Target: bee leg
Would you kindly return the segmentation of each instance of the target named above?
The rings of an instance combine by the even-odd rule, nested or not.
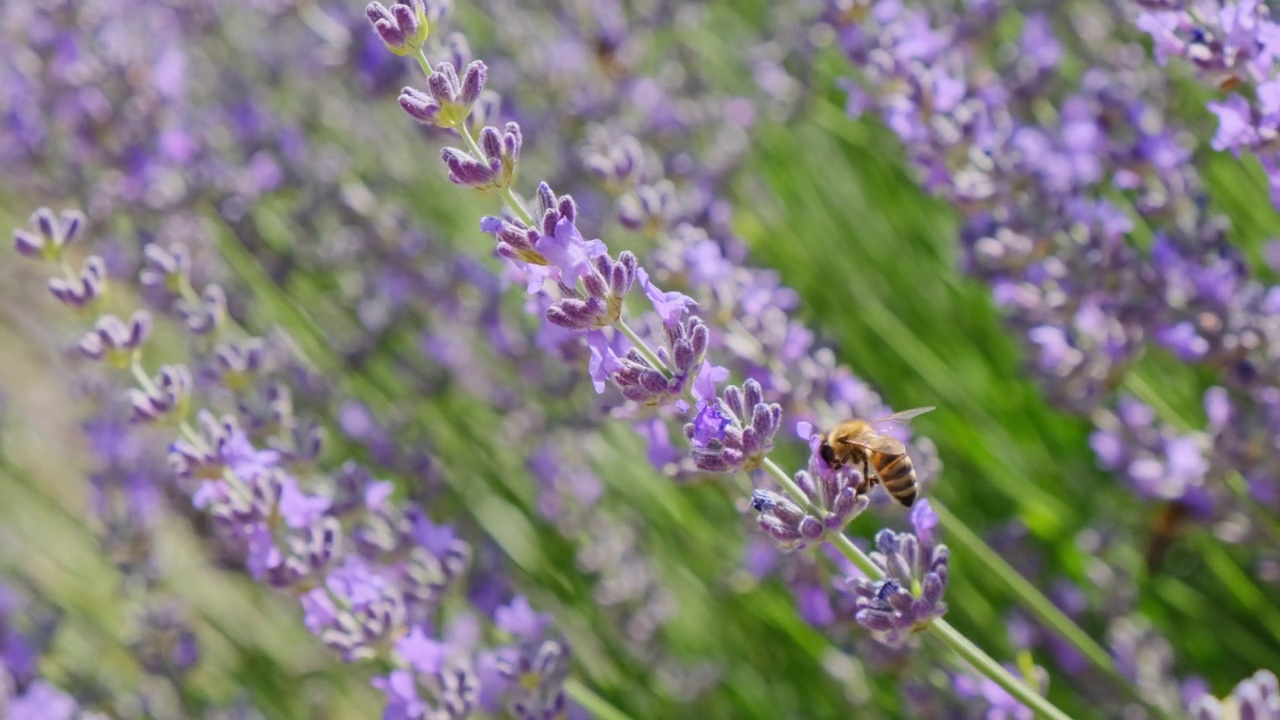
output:
[[[862,477],[855,491],[855,495],[863,495],[869,492],[872,486],[872,477],[869,471],[869,459],[864,456],[862,463]]]

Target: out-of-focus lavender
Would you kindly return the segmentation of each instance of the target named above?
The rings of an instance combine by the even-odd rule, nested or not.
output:
[[[693,464],[703,471],[730,474],[765,467],[796,501],[819,507],[834,530],[842,527],[854,513],[853,496],[843,492],[844,505],[838,502],[835,489],[820,497],[816,488],[802,489],[766,458],[782,420],[782,406],[767,402],[761,384],[751,378],[740,387],[717,388],[729,372],[704,360],[696,378],[688,376],[706,343],[682,318],[698,302],[681,292],[656,289],[628,251],[612,258],[604,241],[585,238],[578,227],[580,208],[570,195],[556,195],[545,181],[538,185],[533,213],[508,182],[515,174],[516,153],[496,146],[497,131],[490,125],[478,130],[483,143],[477,143],[469,124],[449,117],[446,124],[454,129],[467,148],[445,147],[440,153],[454,183],[502,194],[506,207],[503,217],[484,217],[479,226],[495,240],[497,253],[509,260],[529,295],[543,300],[525,306],[536,312],[543,309],[544,321],[576,332],[591,350],[590,373],[598,393],[611,381],[631,403],[659,407],[668,405],[692,420],[684,426],[686,438],[693,444]],[[915,519],[917,533],[900,548],[895,535],[886,530],[880,534],[881,555],[869,558],[839,532],[832,541],[842,554],[879,581],[873,586],[859,585],[859,622],[878,632],[895,630],[877,638],[889,645],[900,645],[904,628],[914,632],[935,625],[947,645],[1021,700],[1058,718],[1065,716],[943,621],[947,550],[933,551],[932,530],[939,521],[924,501]],[[447,87],[457,84],[455,69],[447,62],[432,68],[424,51],[417,58],[431,88],[430,98],[409,88],[402,92],[402,107],[417,120],[436,123],[444,109],[454,104]],[[818,539],[826,529],[797,506],[784,506],[778,496],[757,493],[751,505],[781,526],[794,524],[795,538]],[[654,334],[656,318],[666,330],[666,343],[651,345],[623,319],[623,299],[634,278],[639,280],[654,312],[633,319]],[[507,123],[507,136],[521,138],[518,124]],[[911,541],[925,543],[923,565]],[[375,3],[369,15],[385,16],[386,11]],[[909,590],[894,583],[910,583]]]
[[[1193,694],[1187,709],[1192,720],[1218,720],[1234,716],[1244,718],[1248,717],[1269,720],[1280,718],[1280,689],[1274,672],[1263,670],[1250,677],[1243,680],[1233,688],[1230,695],[1220,700],[1207,693]]]
[[[583,580],[630,656],[668,679],[666,694],[688,700],[711,690],[727,667],[698,664],[679,651],[681,611],[646,550],[650,520],[613,497],[584,458],[606,413],[631,423],[660,474],[689,481],[746,470],[760,489],[737,507],[785,550],[830,540],[885,494],[858,495],[859,474],[830,472],[811,447],[822,428],[848,417],[876,418],[890,411],[794,314],[801,300],[773,271],[754,267],[730,224],[732,185],[756,124],[803,108],[813,7],[769,9],[774,26],[733,53],[753,87],[724,93],[699,44],[720,18],[680,3],[575,2],[552,13],[499,0],[481,8],[504,21],[464,39],[441,3],[403,2],[368,16],[302,2],[263,3],[248,10],[170,2],[152,7],[17,4],[3,11],[31,40],[0,64],[17,146],[3,150],[21,192],[79,199],[105,235],[98,255],[66,254],[69,266],[49,287],[56,300],[89,318],[77,351],[130,391],[86,427],[104,469],[92,477],[94,529],[123,576],[149,578],[150,523],[169,511],[189,519],[213,559],[301,601],[305,624],[345,662],[374,662],[391,717],[506,711],[518,717],[553,716],[568,708],[569,644],[522,597],[495,545],[479,542],[470,519],[455,525],[457,468],[441,468],[430,447],[478,430],[428,427],[415,405],[465,397],[497,419],[469,442],[516,459],[476,458],[476,473],[530,465],[537,486],[509,476],[502,501],[540,512],[535,530],[556,529],[576,566],[556,591]],[[1132,53],[1105,45],[1077,89],[1055,75],[1063,54],[1047,18],[1030,17],[998,83],[971,45],[1004,10],[988,2],[938,20],[936,31],[907,7],[840,7],[837,22],[886,97],[876,98],[931,185],[965,210],[965,260],[994,290],[1055,400],[1095,416],[1098,460],[1147,496],[1218,519],[1234,502],[1214,481],[1237,468],[1254,498],[1274,503],[1269,406],[1269,290],[1251,280],[1214,219],[1205,217],[1180,130],[1159,123],[1163,91]],[[914,533],[880,532],[876,558],[893,576],[846,592],[830,579],[857,574],[834,552],[780,556],[764,541],[744,572],[788,581],[800,614],[830,642],[853,647],[872,670],[927,662],[849,631],[859,623],[893,643],[942,615],[947,566],[918,522]],[[1206,435],[1155,417],[1112,394],[1146,347],[1162,347],[1217,374]],[[435,184],[411,213],[400,208],[391,189],[416,179],[426,146],[363,113],[366,104],[394,96],[421,46],[435,74],[400,95],[414,128],[433,141],[466,124],[478,142],[442,151],[454,195]],[[136,655],[149,672],[180,680],[198,656],[183,613],[146,584]],[[485,221],[504,269],[452,245],[464,240],[418,226],[470,190],[510,195],[508,213]],[[928,691],[1006,717],[1028,712],[991,681],[948,670],[930,678]],[[790,499],[759,472],[770,450],[810,441],[812,458]],[[309,367],[286,332],[265,332],[257,316],[293,315],[335,361],[328,376]],[[16,242],[23,255],[53,259],[82,220],[51,218]],[[926,491],[941,467],[927,437],[908,444]],[[1126,202],[1162,233],[1149,251],[1133,248]],[[256,270],[294,306],[283,311],[249,290]],[[846,21],[869,12],[884,31],[850,40]],[[513,283],[531,290],[521,319],[504,292]],[[1080,606],[1071,587],[1054,587],[1053,600],[1065,609]],[[250,261],[215,258],[227,240]],[[1046,98],[1061,114],[1044,123],[1038,114]],[[1059,653],[1053,637],[1019,642]],[[145,298],[155,318],[129,307],[134,295]],[[147,461],[112,457],[139,445]],[[473,61],[471,43],[482,46],[488,66]],[[349,449],[369,466],[334,458]],[[177,361],[166,337],[189,350]],[[517,194],[545,178],[533,199]],[[613,329],[625,317],[636,339]],[[172,441],[169,469],[156,461]],[[266,335],[243,333],[232,317]]]
[[[840,46],[857,65],[859,80],[846,85],[850,115],[876,112],[902,141],[923,185],[950,202],[964,215],[959,237],[965,270],[991,285],[992,298],[1023,342],[1030,372],[1063,409],[1094,413],[1100,428],[1092,440],[1101,465],[1127,481],[1141,497],[1176,502],[1201,521],[1219,517],[1230,503],[1213,501],[1209,487],[1223,487],[1237,469],[1248,479],[1248,502],[1272,503],[1274,474],[1242,449],[1267,432],[1258,419],[1275,375],[1273,292],[1252,276],[1240,253],[1227,242],[1228,222],[1207,212],[1205,190],[1190,160],[1192,149],[1188,135],[1169,118],[1167,80],[1143,63],[1131,41],[1102,34],[1112,26],[1094,15],[1080,26],[1104,41],[1092,47],[1093,65],[1076,81],[1062,69],[1063,47],[1048,16],[1028,15],[1005,63],[989,63],[975,48],[992,39],[983,25],[962,22],[947,11],[890,4],[865,7],[835,3],[826,18],[837,28]],[[1117,400],[1117,391],[1133,382],[1132,368],[1143,353],[1158,348],[1183,362],[1206,367],[1224,385],[1205,395],[1212,421],[1203,436],[1133,427],[1156,422],[1132,400]],[[1135,217],[1155,236],[1147,251],[1134,242]],[[1051,99],[1062,111],[1048,117],[1037,108]]]
[[[321,576],[337,573],[339,548],[346,536],[322,500],[307,496],[278,462],[305,464],[319,454],[319,447],[295,422],[287,388],[255,378],[269,362],[254,341],[225,342],[194,361],[201,370],[191,377],[176,365],[145,381],[134,393],[135,418],[154,421],[164,416],[184,417],[191,393],[220,395],[223,402],[233,399],[239,422],[203,416],[201,438],[189,433],[174,452],[174,467],[180,472],[176,498],[194,492],[202,509],[210,511],[216,522],[208,529],[223,561],[233,563],[241,556],[257,579],[297,591],[322,583]],[[278,157],[271,149],[244,150],[249,173],[230,173],[221,164],[229,155],[208,150],[206,138],[167,137],[166,151],[190,170],[199,148],[210,163],[204,178],[198,172],[186,174],[187,187],[176,187],[165,198],[140,198],[136,191],[88,200],[94,218],[103,219],[122,208],[168,211],[165,222],[187,241],[207,242],[208,238],[188,225],[174,205],[202,197],[215,199],[223,216],[235,222],[244,215],[248,203],[285,182]],[[205,285],[206,297],[198,303],[189,291],[217,272],[207,261],[191,263],[178,245],[148,247],[150,287],[149,296],[161,310],[174,313],[196,335],[217,334],[228,310],[217,285]],[[129,367],[131,353],[145,345],[148,324],[139,316],[131,326],[124,321],[104,320],[82,345],[86,355]],[[214,109],[213,118],[227,111],[239,133],[232,156],[260,141],[269,122],[251,98],[241,105]],[[80,305],[90,304],[104,280],[103,261],[88,262],[78,284],[70,278],[59,296]],[[96,144],[79,157],[91,173],[128,164],[121,156],[93,156]],[[150,125],[142,123],[139,138],[122,140],[136,156],[150,160]],[[376,446],[379,429],[352,417],[347,425]],[[145,64],[145,60],[125,57],[103,69],[103,77]],[[90,176],[79,185],[85,194],[115,187]],[[380,618],[381,630],[361,629],[355,634],[366,641],[395,629]],[[239,433],[263,433],[261,438],[272,450],[254,450]],[[750,437],[744,455],[749,458],[765,451],[768,445],[750,445]],[[84,18],[58,18],[70,29],[84,24]],[[212,18],[202,15],[193,30],[207,29]],[[358,652],[361,645],[349,647],[344,639],[338,645],[345,653]],[[150,45],[141,42],[132,49],[140,55],[152,50]],[[236,478],[229,486],[217,474],[229,472]],[[672,351],[678,359],[683,347],[673,339]],[[776,411],[773,426],[762,433],[769,437],[777,431]],[[52,85],[44,81],[32,84],[42,92]],[[77,37],[68,31],[65,42],[77,43]],[[40,156],[37,148],[23,158],[28,160]],[[121,123],[103,122],[108,131]],[[183,49],[172,35],[176,54]],[[148,171],[165,173],[163,165]],[[74,13],[72,7],[54,9]],[[109,84],[97,81],[98,90]]]
[[[215,283],[196,291],[191,267],[180,250],[149,247],[141,282],[159,290],[150,300],[189,334],[193,366],[208,368],[196,384],[187,365],[167,365],[152,379],[144,364],[153,321],[147,310],[135,311],[127,325],[113,315],[102,316],[77,347],[87,360],[100,361],[131,379],[129,426],[108,390],[105,416],[91,427],[91,439],[109,465],[94,478],[94,509],[106,528],[105,548],[144,554],[116,560],[125,573],[140,575],[145,605],[137,651],[147,671],[170,675],[188,670],[198,657],[193,638],[145,585],[149,580],[147,521],[167,493],[182,510],[193,507],[210,520],[202,528],[218,556],[246,571],[254,579],[299,599],[308,629],[349,662],[379,659],[407,664],[419,672],[396,671],[382,683],[391,709],[427,702],[465,714],[479,705],[481,684],[469,662],[448,670],[418,656],[430,644],[450,588],[465,572],[471,550],[449,525],[435,525],[420,506],[392,501],[393,484],[346,466],[336,480],[319,473],[314,461],[321,455],[324,435],[299,422],[278,369],[290,366],[286,350],[268,347],[258,338],[240,338],[224,310],[207,313],[198,299],[225,296]],[[526,601],[516,599],[517,614],[499,608],[496,626],[535,645],[500,646],[495,652],[519,665],[528,651],[539,655],[530,668],[489,679],[487,708],[565,709],[568,705],[561,688],[567,672],[543,667],[550,651],[561,668],[569,652],[562,640],[540,637],[547,621],[534,619]],[[33,218],[34,232],[15,231],[17,248],[56,247],[56,252],[26,252],[37,259],[55,259],[80,230],[82,216],[64,212],[60,226],[51,212],[42,209]],[[172,428],[166,469],[157,461],[147,470],[146,453],[159,460],[166,436],[152,429],[163,424]],[[232,411],[221,417],[201,409],[198,430],[187,421],[194,402]],[[272,399],[267,407],[256,404],[263,395]]]
[[[711,341],[713,345],[749,357],[741,372],[768,378],[771,393],[781,389],[797,411],[831,422],[850,415],[874,416],[888,412],[868,390],[845,370],[835,367],[830,351],[819,351],[798,370],[808,376],[800,386],[778,374],[797,370],[789,361],[803,356],[814,335],[775,310],[795,306],[795,297],[766,272],[741,273],[733,269],[732,255],[742,255],[742,245],[729,234],[722,247],[690,222],[705,217],[722,233],[728,228],[714,217],[727,217],[728,205],[718,200],[715,211],[698,209],[710,199],[708,181],[689,184],[687,201],[674,197],[675,185],[653,173],[661,171],[661,159],[651,158],[633,136],[623,135],[616,140],[603,130],[594,133],[582,157],[591,171],[617,193],[646,175],[652,179],[647,187],[637,187],[635,196],[623,193],[618,202],[621,226],[658,236],[663,242],[656,250],[664,275],[698,293],[699,307],[713,312],[726,301],[741,318],[729,326],[740,340],[736,343]],[[545,320],[538,336],[540,345],[554,340],[557,351],[575,358],[582,354],[566,341],[572,337],[555,328],[583,329],[606,323],[617,310],[604,293],[596,297],[589,286],[586,297],[546,304],[550,326]],[[698,417],[704,421],[697,441],[707,445],[700,454],[704,468],[721,470],[741,466],[753,467],[768,446],[754,439],[755,435],[772,436],[780,428],[764,427],[748,431],[745,446],[734,431],[722,436],[718,428],[709,427],[719,407],[710,403]],[[633,368],[619,375],[624,396],[646,403],[664,404],[691,390],[696,398],[696,385],[668,385],[659,390],[654,382],[657,374],[643,359],[619,357],[620,362]],[[490,226],[497,236],[499,252],[526,264],[528,277],[539,277],[542,260],[531,253],[533,244],[542,240],[523,237],[530,229],[511,224]],[[659,467],[668,468],[679,461],[667,429],[650,417],[637,426],[650,443],[650,456]],[[662,337],[672,329],[668,324],[666,331],[653,334],[671,344],[668,357],[675,361],[679,377],[686,372],[680,343],[692,340],[693,354],[687,362],[687,370],[699,370],[701,349],[707,346],[692,324],[679,331],[686,339]],[[818,411],[808,410],[796,398],[808,394],[814,385],[832,386]],[[925,480],[936,472],[936,463],[931,461],[926,440],[912,449]],[[502,66],[488,72],[490,83],[503,82],[502,70],[527,69],[529,80],[541,79],[535,64],[523,63],[513,67]],[[758,344],[762,338],[776,336],[777,343],[794,343],[795,350],[781,353],[781,361],[767,360],[773,351]],[[679,293],[652,291],[645,287],[660,314],[671,306],[669,296],[680,297]],[[539,234],[560,239],[556,224],[564,218],[572,222],[582,215],[574,206],[571,217],[561,214]],[[596,344],[594,351],[601,360],[595,367],[602,372],[611,369],[606,359],[611,351]],[[548,191],[540,205],[544,212],[554,209],[561,201]],[[769,322],[777,322],[778,332],[760,333],[761,309]],[[687,476],[696,474],[696,461],[684,461],[680,474]],[[685,257],[695,258],[705,270],[687,271]],[[427,117],[412,109],[417,101],[404,106],[417,121]],[[594,184],[585,184],[583,192],[592,198],[597,191]],[[752,423],[750,404],[742,410],[746,423]],[[580,247],[578,238],[565,236],[570,248]],[[842,506],[836,515],[849,519],[849,509]],[[674,160],[698,169],[687,157]],[[436,66],[435,70],[445,81],[451,76]],[[757,274],[762,281],[762,288],[751,287]],[[578,176],[570,175],[570,181],[582,185]],[[523,24],[514,22],[503,27],[516,28]],[[738,99],[736,107],[744,107],[745,99]],[[592,303],[598,303],[599,310],[588,310]],[[561,133],[559,137],[574,137],[574,133]],[[595,376],[600,387],[604,374]],[[411,91],[401,99],[417,97]],[[527,43],[515,43],[513,47],[526,47]],[[682,210],[678,203],[690,204]],[[736,290],[733,283],[744,285]]]
[[[993,28],[1010,7],[986,3],[983,21],[941,7],[831,2],[825,19],[836,31],[837,44],[856,65],[857,77],[845,85],[849,115],[876,114],[899,139],[924,189],[950,202],[963,217],[959,237],[964,270],[990,285],[993,300],[1023,344],[1029,372],[1062,409],[1092,414],[1097,428],[1090,441],[1100,465],[1126,482],[1142,498],[1167,502],[1147,552],[1154,568],[1182,518],[1205,522],[1226,518],[1228,509],[1269,503],[1275,474],[1257,467],[1258,458],[1244,448],[1272,440],[1258,412],[1274,385],[1274,321],[1269,288],[1253,277],[1241,254],[1228,243],[1229,223],[1207,211],[1207,195],[1190,160],[1195,146],[1168,112],[1172,91],[1166,78],[1142,62],[1142,49],[1116,30],[1103,13],[1058,18],[1029,13],[1016,37],[1002,38]],[[1253,52],[1270,61],[1263,41],[1269,31],[1256,5],[1227,6],[1154,7],[1140,22],[1155,38],[1159,56],[1177,52],[1193,58],[1202,72],[1246,76]],[[1208,369],[1221,384],[1204,396],[1211,424],[1205,433],[1188,432],[1182,418],[1158,418],[1151,406],[1116,391],[1129,386],[1145,388],[1132,368],[1149,348]],[[1066,48],[1054,26],[1069,25],[1088,38],[1090,67],[1077,74],[1064,66]],[[1223,146],[1228,125],[1237,130],[1248,124],[1216,105],[1222,124],[1215,146]],[[1238,470],[1246,479],[1247,495],[1226,492]],[[1221,32],[1204,29],[1206,18],[1218,18]],[[1259,520],[1247,533],[1259,538],[1267,523]],[[1143,247],[1135,220],[1153,239]],[[1248,101],[1235,97],[1227,102],[1239,111]],[[1005,53],[984,54],[986,46],[1005,47]]]
[[[7,717],[47,717],[53,720],[70,720],[78,716],[79,706],[73,697],[50,684],[40,676],[38,664],[52,639],[59,620],[56,612],[51,608],[41,606],[15,587],[0,585],[0,646],[4,650],[0,667],[0,711]]]
[[[1230,152],[1238,158],[1247,153],[1257,157],[1268,177],[1273,203],[1280,204],[1280,157],[1276,153],[1277,122],[1280,117],[1280,82],[1277,78],[1276,58],[1280,28],[1271,18],[1271,10],[1266,4],[1249,0],[1218,3],[1191,2],[1183,3],[1146,2],[1139,0],[1124,8],[1132,16],[1135,26],[1150,37],[1156,62],[1163,67],[1176,59],[1190,68],[1199,80],[1218,92],[1220,98],[1210,101],[1207,107],[1218,119],[1217,131],[1209,143],[1214,150]]]

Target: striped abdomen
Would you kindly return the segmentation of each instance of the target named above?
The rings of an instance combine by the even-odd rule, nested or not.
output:
[[[917,483],[916,474],[910,458],[906,454],[890,455],[883,453],[875,452],[870,456],[871,464],[885,489],[904,506],[911,507],[917,495]]]

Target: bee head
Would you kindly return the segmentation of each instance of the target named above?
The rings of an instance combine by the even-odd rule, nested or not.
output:
[[[822,459],[827,465],[833,469],[837,469],[840,465],[837,461],[834,449],[833,448],[830,443],[824,440],[821,445],[819,453]]]

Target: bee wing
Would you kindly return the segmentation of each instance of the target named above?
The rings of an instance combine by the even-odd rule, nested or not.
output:
[[[850,441],[850,444],[887,455],[902,455],[906,453],[906,448],[900,441],[888,436],[865,434]]]
[[[898,412],[871,422],[870,425],[878,432],[882,432],[891,428],[905,426],[914,418],[921,415],[936,409],[935,406],[926,406]]]

